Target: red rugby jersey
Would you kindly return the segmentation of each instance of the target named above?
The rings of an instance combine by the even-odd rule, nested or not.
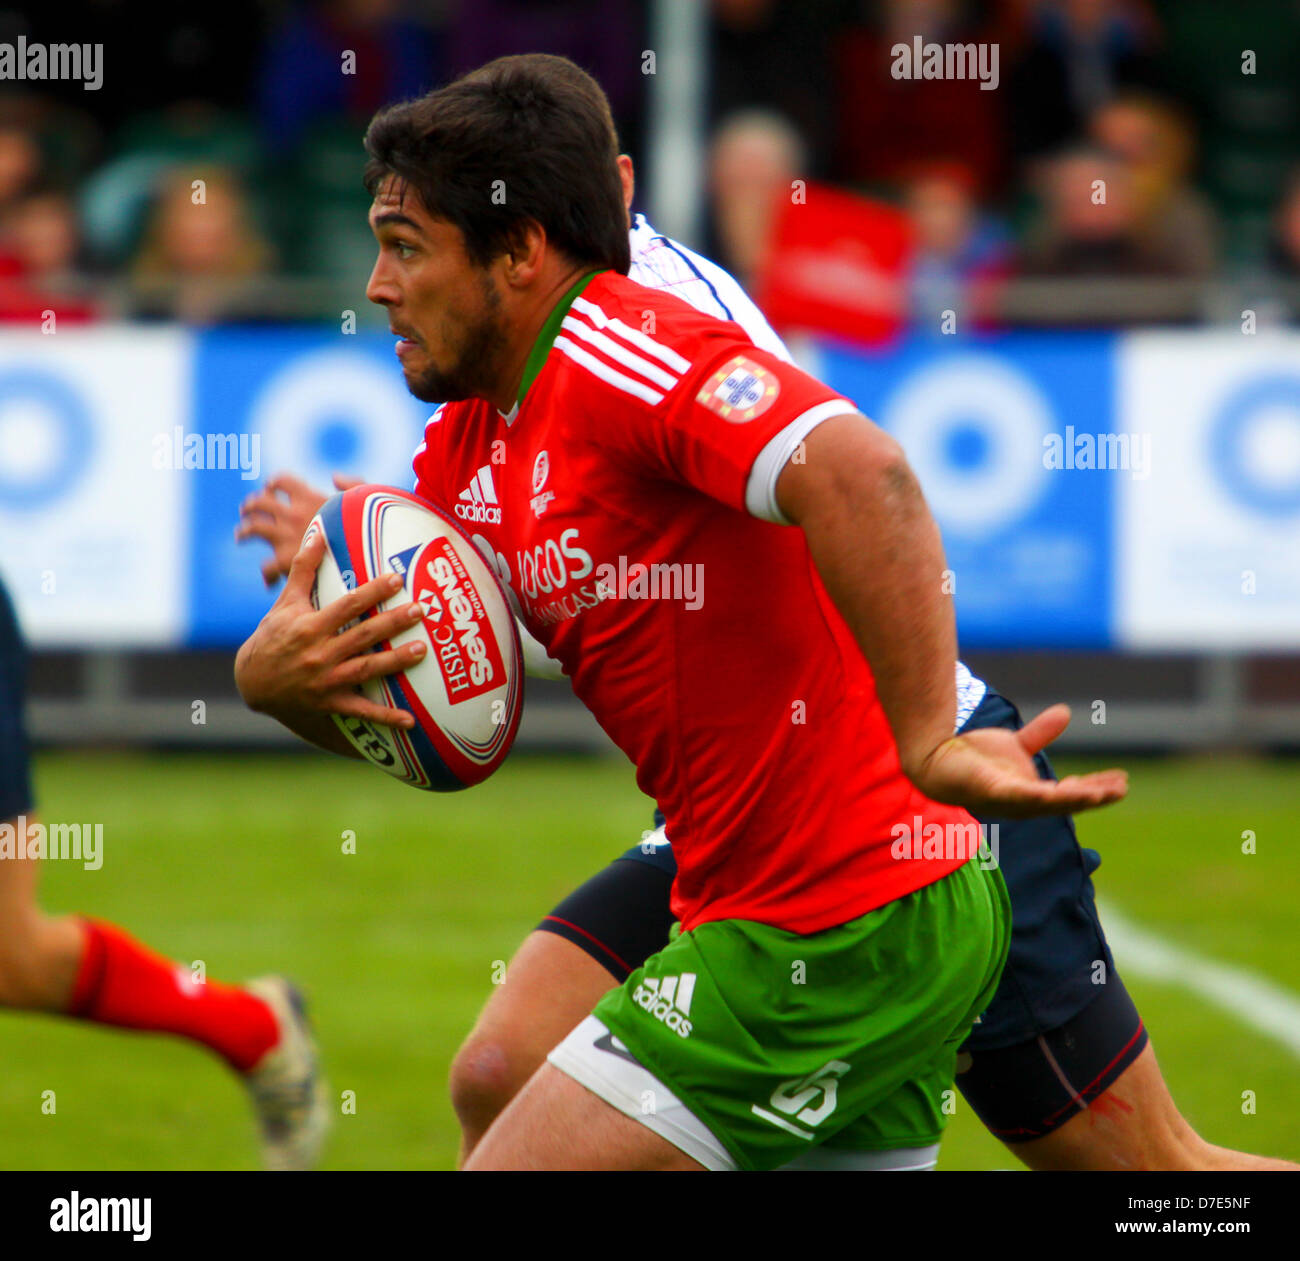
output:
[[[971,825],[965,811],[929,801],[906,780],[866,660],[816,574],[802,531],[779,523],[774,482],[800,440],[819,420],[857,408],[808,375],[753,345],[741,329],[610,271],[579,281],[550,316],[529,359],[519,402],[508,418],[482,399],[447,404],[432,418],[414,462],[418,494],[453,511],[508,584],[525,625],[561,663],[579,697],[636,767],[639,786],[663,809],[679,868],[671,907],[686,927],[723,918],[751,919],[805,934],[840,924],[931,883],[962,864],[963,856],[918,858],[921,825]],[[894,858],[896,840],[915,836],[917,847]]]

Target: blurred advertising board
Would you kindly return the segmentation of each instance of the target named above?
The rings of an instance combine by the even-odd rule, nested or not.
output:
[[[1142,332],[1130,334],[1023,334],[971,339],[932,337],[870,348],[825,340],[811,345],[804,362],[902,442],[942,528],[964,649],[1294,650],[1300,635],[1300,336]],[[386,335],[343,336],[316,330],[196,330],[108,327],[57,334],[0,334],[0,568],[32,641],[39,646],[235,647],[270,604],[258,571],[266,548],[232,540],[240,501],[271,474],[287,469],[324,490],[336,469],[405,488],[430,407],[408,396]]]

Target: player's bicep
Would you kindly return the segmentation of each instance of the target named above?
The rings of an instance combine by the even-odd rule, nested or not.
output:
[[[783,444],[764,465],[765,452],[756,463],[751,478],[751,490],[757,507],[764,485],[770,484],[771,519],[784,523],[805,524],[810,518],[829,513],[850,514],[897,492],[899,481],[912,481],[900,444],[859,412],[840,412],[821,418],[794,442]]]

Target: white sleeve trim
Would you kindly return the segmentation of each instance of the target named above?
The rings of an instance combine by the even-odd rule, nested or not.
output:
[[[956,663],[956,678],[957,708],[955,731],[960,732],[982,702],[988,690],[988,685],[983,680],[972,674],[964,663],[959,660]]]
[[[836,398],[817,405],[799,416],[771,438],[757,456],[751,468],[746,489],[745,506],[750,515],[778,524],[792,524],[780,510],[775,496],[777,480],[799,445],[814,428],[831,417],[858,413],[858,408],[846,399]]]

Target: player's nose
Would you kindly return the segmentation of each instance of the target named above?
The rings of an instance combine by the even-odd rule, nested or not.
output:
[[[385,267],[382,253],[376,261],[366,285],[366,296],[373,304],[389,306],[395,305],[399,297],[395,283]]]

